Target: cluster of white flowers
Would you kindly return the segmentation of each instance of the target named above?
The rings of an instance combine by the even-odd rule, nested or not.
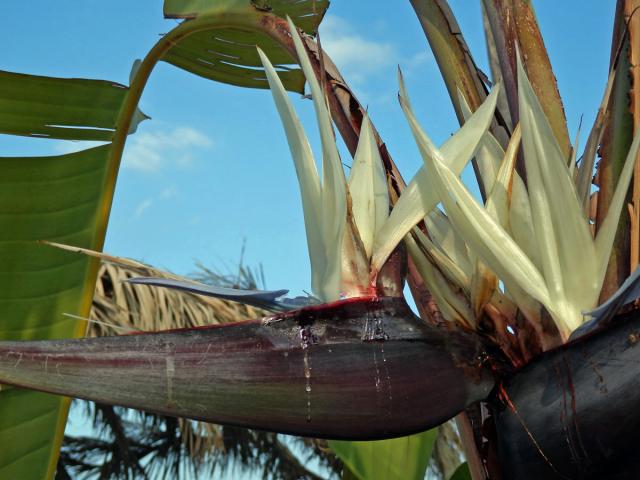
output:
[[[466,106],[467,122],[438,150],[414,117],[401,74],[399,75],[400,102],[425,164],[402,194],[390,213],[385,174],[370,121],[365,117],[349,181],[345,178],[325,98],[295,27],[289,20],[295,46],[313,98],[322,144],[322,181],[307,137],[277,73],[263,52],[259,51],[276,104],[283,122],[300,184],[312,271],[312,289],[323,302],[363,294],[398,243],[405,240],[410,254],[446,318],[472,326],[488,305],[510,320],[518,308],[533,325],[540,325],[543,308],[551,315],[564,339],[583,322],[583,312],[594,308],[597,304],[640,138],[635,137],[606,218],[595,237],[575,188],[574,160],[565,158],[522,66],[518,63],[520,125],[514,129],[506,153],[489,131],[500,86],[496,85],[483,104],[472,114]],[[487,197],[483,204],[469,192],[459,177],[466,164],[475,155]],[[516,157],[521,146],[528,176],[526,185],[515,170]],[[427,236],[415,226],[424,220]]]

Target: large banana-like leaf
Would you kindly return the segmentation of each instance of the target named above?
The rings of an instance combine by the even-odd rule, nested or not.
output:
[[[301,71],[292,65],[293,59],[280,43],[259,29],[238,28],[231,23],[219,25],[215,32],[208,29],[203,29],[183,39],[164,54],[162,60],[200,76],[210,79],[239,86],[257,88],[269,88],[255,45],[259,45],[279,71],[280,76],[286,88],[291,91],[302,92],[304,88],[304,77]],[[328,0],[277,0],[268,2],[255,0],[166,0],[164,7],[165,16],[172,18],[204,18],[217,15],[224,16],[229,12],[252,11],[265,14],[264,19],[275,19],[289,15],[303,31],[314,34],[329,4]]]
[[[437,428],[417,434],[388,440],[364,442],[330,441],[329,444],[334,452],[339,455],[352,473],[360,480],[420,480],[424,478],[434,444],[438,434]]]
[[[288,16],[293,20],[297,27],[310,34],[315,33],[329,5],[329,0],[164,0],[164,17],[169,18],[193,18],[213,8],[217,8],[221,6],[238,5],[246,6],[251,5],[272,13],[282,18]]]
[[[110,141],[114,133],[117,117],[128,88],[117,83],[99,80],[57,78],[22,74],[0,71],[0,133],[28,136],[73,140]],[[138,110],[134,114],[131,131],[134,131],[139,122],[146,117]]]
[[[92,298],[97,267],[96,261],[36,243],[42,239],[56,240],[92,248],[100,248],[103,238],[98,234],[99,226],[106,221],[101,208],[107,186],[106,181],[110,144],[61,156],[22,158],[0,158],[0,309],[2,316],[0,323],[0,339],[9,340],[77,337],[84,333],[84,323],[64,316],[64,312],[87,317]],[[68,403],[64,398],[17,389],[2,389],[0,397],[0,478],[40,479],[52,476],[65,424]],[[70,87],[83,86],[81,81],[74,80]],[[97,84],[87,81],[88,90]],[[97,110],[98,118],[106,112]],[[31,98],[25,90],[24,95]]]

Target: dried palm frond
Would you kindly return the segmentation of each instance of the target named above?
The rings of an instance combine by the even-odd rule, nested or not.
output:
[[[341,462],[317,440],[285,438],[276,434],[234,427],[224,427],[207,423],[152,414],[82,401],[86,406],[84,414],[93,419],[93,426],[98,435],[90,437],[65,437],[58,467],[59,478],[155,478],[183,478],[188,476],[209,475],[233,465],[259,472],[262,477],[286,480],[306,478],[317,479],[322,478],[303,466],[310,460],[324,467],[329,474],[338,474],[342,467]],[[127,279],[142,276],[159,276],[158,271],[137,262],[113,263],[107,261],[101,265],[87,335],[92,336],[112,335],[134,331],[150,331],[225,323],[261,317],[265,312],[252,306],[160,288],[128,283]],[[253,289],[264,283],[263,273],[240,265],[237,273],[225,275],[198,264],[198,272],[192,275],[196,280],[220,286]],[[291,451],[294,445],[297,455]]]
[[[93,337],[113,333],[112,327],[146,331],[153,331],[174,328],[184,328],[230,322],[261,317],[264,312],[254,307],[213,298],[187,294],[171,290],[130,284],[126,280],[141,276],[157,276],[158,272],[150,269],[120,266],[105,262],[101,268],[99,279],[96,285],[91,318],[97,322],[91,322],[88,334]],[[224,280],[220,275],[217,280]],[[245,288],[246,280],[241,286]]]

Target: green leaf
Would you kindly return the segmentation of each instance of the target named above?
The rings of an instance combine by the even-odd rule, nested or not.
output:
[[[81,79],[57,78],[22,74],[0,71],[0,133],[39,137],[74,140],[109,141],[113,136],[120,107],[128,90],[125,86],[109,81]],[[137,109],[130,133],[134,131],[139,122],[147,118]]]
[[[270,12],[282,18],[288,16],[306,33],[314,35],[329,5],[329,0],[213,0],[164,0],[164,14],[166,18],[193,18],[216,7],[233,5],[248,6],[253,5],[257,8]]]
[[[361,480],[423,480],[437,434],[437,430],[433,429],[414,435],[387,440],[366,442],[329,441],[330,446],[355,476]]]
[[[460,465],[449,479],[450,480],[472,480],[470,470],[466,461]]]
[[[110,144],[75,153],[59,156],[23,158],[0,158],[0,302],[0,340],[24,340],[77,337],[84,333],[84,323],[62,315],[66,313],[87,317],[92,300],[97,262],[69,252],[38,244],[37,240],[53,240],[90,248],[99,248],[102,240],[97,233],[100,222]],[[52,477],[64,428],[68,403],[64,398],[17,389],[2,390],[0,395],[0,478],[38,479]]]
[[[280,19],[289,16],[307,33],[314,34],[329,4],[328,0],[271,0],[267,2],[262,0],[165,0],[164,9],[166,18],[196,18],[200,19],[213,18],[256,17],[255,26],[248,28],[241,28],[232,21],[220,24],[215,28],[204,28],[179,40],[171,49],[164,54],[162,60],[197,75],[213,80],[238,86],[254,88],[268,88],[265,74],[255,48],[256,45],[260,46],[275,66],[287,90],[303,93],[305,80],[290,54],[280,43],[267,33],[267,29],[282,28],[284,22]],[[260,23],[268,17],[272,22]],[[278,21],[283,22],[277,26],[272,23]]]
[[[305,80],[302,72],[294,67],[292,58],[277,42],[262,32],[225,28],[216,28],[194,33],[183,39],[162,56],[162,60],[186,71],[208,79],[237,86],[253,88],[268,88],[264,71],[260,68],[261,64],[255,48],[257,44],[264,50],[277,69],[286,89],[303,94]]]

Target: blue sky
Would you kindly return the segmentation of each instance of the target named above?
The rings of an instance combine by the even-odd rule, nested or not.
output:
[[[195,261],[233,272],[246,239],[245,263],[252,265],[263,264],[269,288],[290,288],[296,293],[309,288],[309,264],[297,185],[286,141],[269,92],[237,88],[205,80],[165,64],[158,65],[141,100],[141,109],[151,116],[128,141],[116,193],[105,249],[113,254],[132,257],[183,274],[193,271]],[[435,62],[408,2],[363,2],[334,0],[321,29],[323,44],[369,112],[393,156],[408,180],[422,162],[397,104],[396,64],[402,66],[415,108],[425,128],[438,144],[456,130],[457,124]],[[144,56],[161,34],[176,26],[176,20],[163,20],[161,0],[59,1],[32,0],[4,4],[0,48],[0,69],[46,75],[110,79],[126,84],[133,60]],[[562,93],[571,132],[575,131],[581,114],[586,128],[591,124],[606,81],[614,0],[566,1],[536,1],[537,14]],[[479,2],[469,0],[450,1],[479,65],[487,72]],[[1,155],[55,154],[84,147],[77,143],[0,136]],[[318,153],[311,102],[293,97]]]

